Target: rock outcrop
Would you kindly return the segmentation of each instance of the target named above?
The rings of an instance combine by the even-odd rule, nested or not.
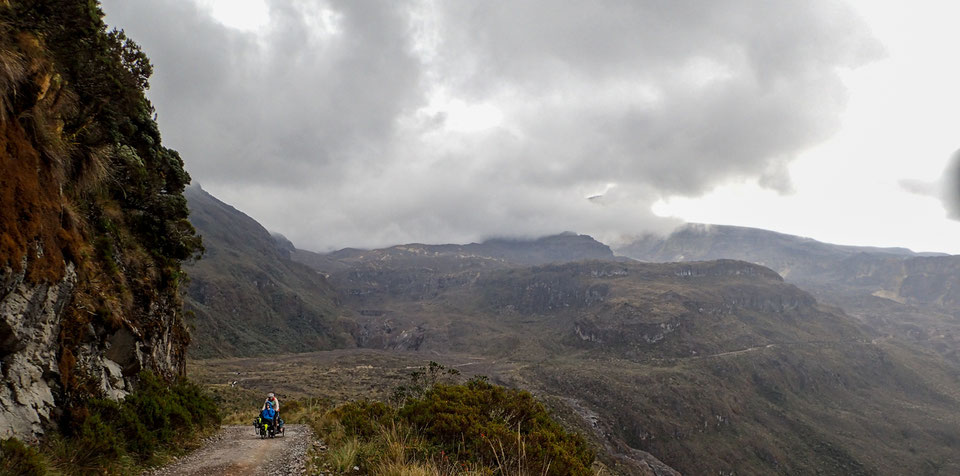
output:
[[[118,32],[107,33],[97,2],[54,0],[47,2],[19,1],[0,2],[0,145],[0,415],[0,437],[31,438],[64,421],[59,418],[91,397],[121,398],[136,387],[141,370],[149,370],[169,382],[184,374],[185,350],[189,337],[183,317],[179,288],[182,281],[181,262],[195,257],[201,243],[188,221],[182,190],[190,180],[177,153],[162,146],[151,106],[143,94],[150,64],[137,45]]]
[[[0,436],[13,435],[31,435],[41,433],[43,429],[42,424],[49,419],[56,406],[54,394],[59,389],[58,366],[60,319],[66,305],[72,297],[77,278],[75,267],[71,265],[62,279],[55,284],[31,284],[25,281],[25,271],[16,272],[7,266],[0,273],[0,354],[0,374],[3,378],[3,384],[0,388]],[[21,268],[26,269],[25,259]]]

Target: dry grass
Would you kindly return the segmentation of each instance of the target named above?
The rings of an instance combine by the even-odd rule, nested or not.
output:
[[[374,469],[373,473],[379,476],[441,476],[444,474],[436,466],[430,463],[386,463],[378,466]]]
[[[39,154],[17,122],[4,122],[0,131],[0,182],[0,255],[11,268],[20,269],[22,258],[27,257],[29,273],[28,278],[33,282],[56,282],[63,276],[65,256],[77,256],[83,241],[78,228],[65,229],[63,219],[63,199],[58,188],[50,185],[56,183],[53,171],[42,164]]]
[[[355,438],[349,438],[335,448],[329,451],[327,460],[335,471],[342,472],[346,472],[350,471],[356,466],[358,454],[360,450],[360,442]]]
[[[23,58],[20,54],[5,47],[0,49],[0,121],[6,121],[13,117],[14,113],[13,101],[19,87],[26,78],[26,69]]]
[[[366,474],[377,476],[478,476],[482,475],[515,476],[543,476],[549,473],[550,463],[535,467],[526,456],[524,437],[518,432],[514,442],[490,441],[491,447],[497,455],[497,463],[490,467],[474,462],[458,460],[442,453],[437,454],[432,451],[415,429],[397,422],[381,425],[372,438],[362,439],[347,435],[343,426],[332,412],[327,412],[313,421],[314,430],[328,446],[326,451],[313,452],[311,466],[318,472],[351,473],[356,466]],[[515,445],[520,448],[519,457],[510,456],[509,445]]]

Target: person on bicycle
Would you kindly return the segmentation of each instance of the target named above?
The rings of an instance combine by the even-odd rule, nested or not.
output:
[[[273,425],[274,429],[276,429],[278,425],[279,417],[280,405],[279,400],[275,397],[274,393],[270,392],[261,409],[261,411],[267,410],[268,408],[272,408],[274,412]]]

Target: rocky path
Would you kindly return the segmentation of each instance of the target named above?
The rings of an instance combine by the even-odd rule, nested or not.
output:
[[[255,434],[252,426],[226,426],[221,429],[220,433],[200,449],[165,467],[148,472],[143,476],[183,476],[192,475],[261,476],[300,475],[305,474],[305,460],[307,451],[313,439],[311,430],[305,425],[286,425],[284,437],[263,440]]]

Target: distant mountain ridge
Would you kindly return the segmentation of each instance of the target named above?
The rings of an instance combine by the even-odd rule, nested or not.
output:
[[[765,265],[777,271],[786,278],[793,277],[802,279],[828,269],[831,262],[862,254],[889,257],[917,257],[948,256],[940,253],[916,253],[906,248],[894,247],[888,248],[829,244],[809,238],[754,228],[724,225],[685,224],[666,237],[658,235],[648,235],[616,249],[617,254],[644,261],[661,262],[697,261],[715,259],[739,259]]]
[[[292,258],[322,272],[330,272],[351,267],[359,263],[380,263],[384,266],[411,266],[422,260],[429,260],[432,266],[444,261],[457,261],[456,267],[461,267],[464,260],[469,261],[478,266],[523,265],[535,265],[595,259],[600,260],[618,260],[611,248],[587,235],[566,232],[536,239],[519,239],[497,238],[471,244],[442,244],[436,245],[415,243],[370,250],[347,248],[324,254],[296,249],[292,254]]]
[[[960,364],[960,257],[937,253],[917,253],[904,248],[880,248],[834,245],[810,239],[764,230],[733,226],[688,224],[665,237],[650,235],[617,249],[618,254],[646,262],[692,261],[725,258],[742,260],[767,266],[781,274],[784,278],[812,292],[822,301],[841,307],[857,318],[878,336],[899,336],[920,344]]]
[[[767,266],[794,283],[813,284],[840,283],[846,286],[862,286],[873,288],[879,285],[892,286],[900,281],[913,271],[935,269],[948,274],[953,268],[954,257],[940,253],[917,253],[905,248],[889,248],[837,245],[802,237],[753,228],[719,225],[686,224],[667,236],[648,235],[615,250],[619,255],[647,262],[675,262],[720,259],[737,259]],[[916,295],[919,299],[936,300],[929,297]],[[891,288],[886,291],[901,292]]]

